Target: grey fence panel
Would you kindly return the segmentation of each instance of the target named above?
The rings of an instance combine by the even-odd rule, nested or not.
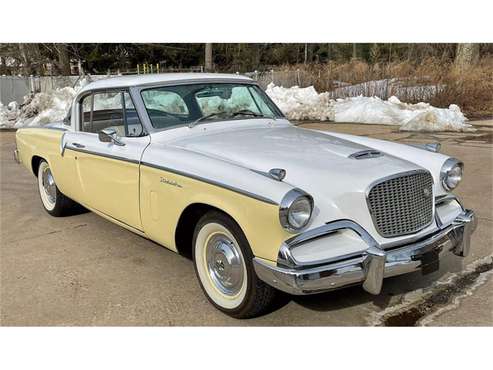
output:
[[[20,103],[23,103],[24,96],[29,94],[31,90],[31,84],[29,78],[24,77],[10,76],[0,76],[0,101],[4,106],[13,101]]]
[[[59,88],[70,87],[74,87],[81,77],[78,76],[0,76],[0,102],[5,105],[13,101],[20,103],[24,101],[24,96],[34,93],[42,92],[46,93]],[[105,75],[95,75],[89,77],[93,80],[109,77]]]

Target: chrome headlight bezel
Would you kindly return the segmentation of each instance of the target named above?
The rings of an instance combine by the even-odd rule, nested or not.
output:
[[[304,228],[310,221],[312,216],[314,203],[312,196],[300,189],[295,188],[289,191],[283,198],[280,205],[279,210],[279,219],[282,226],[284,228],[290,232],[294,233],[298,232]],[[302,203],[300,202],[305,202],[305,205],[309,205],[309,210],[307,210],[307,214],[304,221],[298,225],[294,225],[292,221],[293,216],[291,213],[293,210],[293,206]]]
[[[455,189],[459,184],[462,180],[463,176],[464,166],[463,162],[455,158],[449,158],[443,163],[440,173],[440,181],[443,188],[447,191],[451,191]],[[453,186],[449,181],[452,175],[455,176],[459,176],[459,178]],[[453,171],[460,171],[460,175],[453,174]]]

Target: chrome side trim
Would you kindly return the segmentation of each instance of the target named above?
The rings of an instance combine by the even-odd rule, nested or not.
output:
[[[117,156],[109,154],[97,152],[85,149],[75,147],[71,145],[65,145],[65,150],[70,150],[79,152],[92,155],[99,156],[111,159],[118,160],[135,164],[141,163],[137,160],[129,159],[121,156]]]
[[[257,194],[252,193],[220,182],[178,170],[163,166],[154,164],[147,162],[141,162],[141,165],[152,168],[172,173],[206,183],[232,191],[251,198],[270,204],[274,205],[278,205],[278,203],[270,199]]]
[[[104,153],[100,153],[84,149],[74,147],[70,145],[66,145],[65,149],[71,150],[87,154],[99,156],[111,159],[124,161],[127,162],[161,170],[172,173],[199,181],[203,182],[229,190],[272,205],[278,205],[278,203],[272,200],[253,193],[224,184],[219,182],[188,173],[166,167],[145,162],[141,162],[137,160],[130,159],[119,156],[112,155]]]

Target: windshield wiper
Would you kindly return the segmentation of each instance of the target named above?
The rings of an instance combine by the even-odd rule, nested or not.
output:
[[[192,128],[202,121],[206,120],[215,116],[219,116],[224,114],[227,112],[216,112],[201,117],[193,121],[189,124],[189,128]],[[264,117],[264,115],[262,114],[256,113],[252,111],[245,109],[246,110],[235,111],[237,112],[232,112],[229,116],[234,117],[238,115],[249,115],[255,117]]]
[[[250,110],[246,109],[238,111],[232,113],[232,117],[234,117],[238,115],[248,115],[256,117],[264,117],[264,115],[259,113],[256,113]]]
[[[199,123],[203,121],[213,117],[216,116],[223,114],[223,112],[215,112],[217,113],[212,113],[201,117],[195,120],[190,123],[189,123],[188,127],[191,128],[192,128]]]

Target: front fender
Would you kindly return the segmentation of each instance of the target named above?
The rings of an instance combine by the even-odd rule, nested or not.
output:
[[[234,164],[182,149],[157,145],[146,150],[141,162],[141,183],[140,198],[142,223],[146,234],[152,239],[176,251],[175,236],[178,221],[182,213],[189,205],[197,203],[207,204],[223,211],[231,216],[243,230],[255,256],[274,261],[276,260],[279,247],[291,234],[284,230],[279,223],[279,203],[284,195],[292,189],[291,185],[277,181]]]

